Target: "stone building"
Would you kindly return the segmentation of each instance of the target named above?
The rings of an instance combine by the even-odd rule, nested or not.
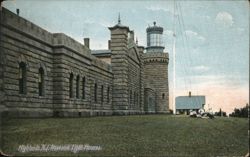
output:
[[[43,29],[29,21],[15,14],[4,8],[0,12],[1,23],[0,26],[0,66],[0,108],[2,113],[7,116],[24,117],[40,117],[65,116],[74,117],[104,115],[123,115],[153,113],[169,113],[168,88],[168,53],[163,53],[164,48],[161,37],[164,28],[155,25],[147,28],[148,43],[146,49],[146,53],[144,53],[144,47],[137,44],[134,40],[134,32],[126,26],[122,25],[120,19],[116,25],[110,28],[111,36],[108,50],[91,50],[89,46],[89,38],[84,38],[84,46],[70,37],[62,33],[51,33]]]

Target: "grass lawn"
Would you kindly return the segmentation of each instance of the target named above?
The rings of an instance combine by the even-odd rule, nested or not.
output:
[[[10,119],[4,120],[3,124],[2,137],[3,151],[8,154],[28,156],[30,155],[49,156],[55,155],[60,156],[123,156],[212,156],[243,156],[247,154],[248,150],[248,119],[244,118],[226,118],[204,119],[165,115],[139,115],[137,116],[119,116],[103,117],[81,118],[65,118],[33,119]],[[88,144],[92,146],[100,146],[103,150],[95,151],[81,151],[77,153],[69,152],[34,152],[24,153],[18,152],[19,145],[39,145],[42,144],[52,144],[56,145],[79,144]]]

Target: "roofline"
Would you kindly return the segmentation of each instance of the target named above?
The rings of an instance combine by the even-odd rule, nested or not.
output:
[[[126,26],[116,25],[112,27],[107,27],[110,29],[108,30],[113,30],[117,28],[119,28],[126,29],[129,33],[129,30],[130,32],[129,27]]]
[[[192,95],[190,96],[178,96],[175,98],[182,97],[207,97],[203,95]]]
[[[111,53],[98,53],[100,54],[96,53],[97,54],[93,53],[92,54],[92,55],[97,56],[104,56],[102,57],[109,56],[107,57],[111,56]]]

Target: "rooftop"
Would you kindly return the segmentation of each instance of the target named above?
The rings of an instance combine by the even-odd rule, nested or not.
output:
[[[177,97],[176,98],[176,109],[198,109],[202,108],[203,103],[205,106],[205,96],[179,96]]]
[[[146,32],[158,32],[162,33],[163,31],[163,27],[157,26],[155,21],[154,23],[153,21],[154,26],[149,26],[146,30]]]
[[[111,50],[108,50],[104,49],[102,50],[91,50],[91,54],[95,56],[106,57],[107,56],[111,56]]]

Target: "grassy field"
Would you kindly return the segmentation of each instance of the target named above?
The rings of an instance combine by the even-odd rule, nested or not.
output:
[[[101,117],[84,118],[38,119],[9,119],[4,121],[2,147],[5,153],[10,154],[27,156],[31,155],[50,156],[54,155],[61,156],[63,155],[68,156],[151,156],[149,157],[158,156],[243,156],[247,154],[248,150],[248,119],[234,118],[226,118],[204,119],[163,115],[145,115],[141,116],[123,116]],[[56,145],[79,144],[88,144],[92,146],[100,146],[103,150],[95,151],[81,151],[77,153],[69,152],[36,152],[22,153],[18,151],[19,145],[38,145],[41,144],[52,144]]]

